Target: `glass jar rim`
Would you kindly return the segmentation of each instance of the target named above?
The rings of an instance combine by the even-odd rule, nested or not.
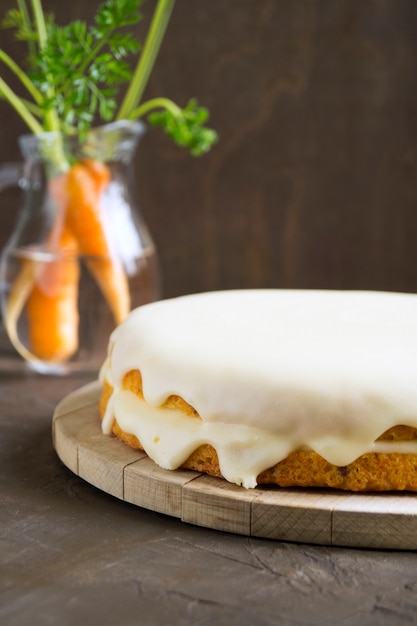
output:
[[[80,138],[76,135],[67,135],[55,130],[37,134],[26,134],[19,137],[19,146],[24,158],[41,158],[60,143],[65,151],[81,158],[95,158],[99,155],[102,160],[107,160],[118,155],[132,153],[141,137],[146,131],[146,125],[140,120],[117,120],[99,126],[93,127],[88,131],[85,138]]]

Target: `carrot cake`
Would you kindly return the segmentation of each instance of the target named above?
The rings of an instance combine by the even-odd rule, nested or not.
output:
[[[281,486],[328,487],[358,491],[405,490],[417,491],[417,295],[364,291],[282,290],[269,289],[208,292],[159,301],[134,310],[109,338],[108,356],[99,374],[103,385],[100,406],[103,433],[116,435],[129,445],[144,450],[159,466],[171,470],[182,466],[214,475],[247,488],[269,483]]]

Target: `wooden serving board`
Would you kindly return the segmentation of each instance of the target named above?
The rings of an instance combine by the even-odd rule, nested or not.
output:
[[[59,458],[74,473],[105,492],[135,505],[178,518],[185,522],[227,532],[272,539],[326,545],[411,550],[417,549],[417,496],[409,493],[357,494],[328,490],[285,489],[272,487],[247,490],[222,480],[188,470],[167,471],[156,466],[144,453],[133,450],[115,438],[102,434],[97,405],[100,389],[99,383],[91,383],[70,394],[59,403],[53,415],[53,442]]]

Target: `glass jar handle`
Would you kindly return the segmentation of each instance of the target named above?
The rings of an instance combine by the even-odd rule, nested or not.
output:
[[[0,192],[10,187],[14,186],[18,186],[23,172],[23,164],[20,162],[10,162],[6,163],[0,164]]]
[[[18,186],[22,177],[23,171],[23,163],[19,162],[8,162],[0,164],[0,193],[10,187]],[[5,326],[4,321],[2,315],[0,315],[0,334]],[[0,291],[6,290],[6,286],[0,277]]]

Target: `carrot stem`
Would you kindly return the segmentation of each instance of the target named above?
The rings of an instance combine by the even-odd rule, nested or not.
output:
[[[4,97],[20,116],[35,135],[43,132],[43,127],[39,123],[36,118],[32,115],[28,109],[23,103],[22,101],[0,76],[0,94]]]
[[[118,120],[129,118],[133,110],[137,107],[140,102],[156,60],[158,54],[175,4],[175,0],[158,0],[145,43],[128,90],[121,104],[117,117]]]
[[[48,36],[43,8],[40,0],[31,0],[32,9],[34,17],[40,50],[46,45]],[[45,120],[46,130],[54,131],[56,132],[60,130],[60,122],[57,113],[54,109],[47,109],[45,112]],[[53,90],[49,88],[47,95],[50,98],[53,94]],[[52,80],[50,84],[53,84]]]
[[[43,100],[42,95],[27,75],[14,61],[9,55],[2,50],[0,50],[0,59],[17,77],[31,95],[37,104],[41,104]]]

